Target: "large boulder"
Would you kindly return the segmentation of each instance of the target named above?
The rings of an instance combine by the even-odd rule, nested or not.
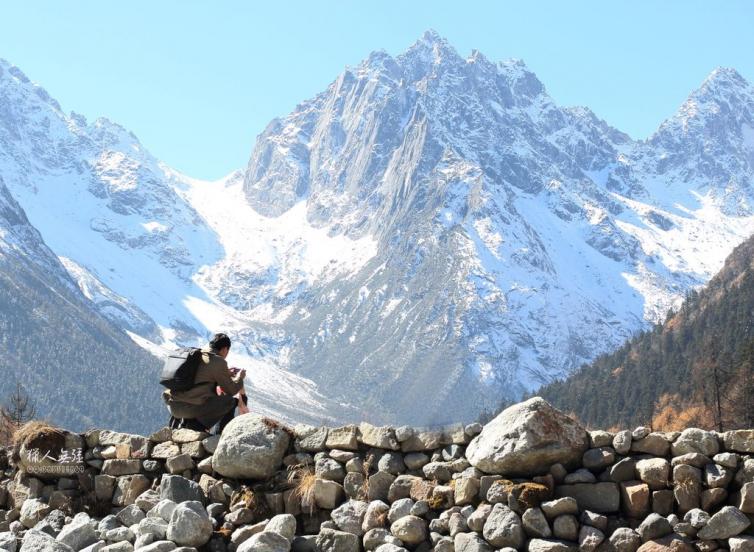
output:
[[[241,479],[266,479],[272,477],[280,466],[290,441],[289,433],[279,425],[263,417],[251,414],[246,414],[235,418],[225,427],[212,459],[213,470],[226,477]]]
[[[559,463],[569,467],[578,465],[589,444],[589,435],[583,427],[538,396],[507,408],[483,428],[482,432],[471,441],[466,452],[469,462],[475,467],[488,473],[516,476],[530,476],[547,472],[553,464]]]

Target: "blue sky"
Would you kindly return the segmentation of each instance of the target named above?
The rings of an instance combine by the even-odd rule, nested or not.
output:
[[[354,65],[374,50],[383,49],[392,54],[400,53],[430,27],[444,36],[465,56],[475,47],[491,59],[520,58],[537,74],[557,102],[566,105],[587,105],[609,123],[637,138],[649,135],[716,66],[733,66],[749,81],[754,81],[754,2],[729,0],[724,2],[686,0],[473,2],[417,1],[346,1],[230,2],[167,1],[79,2],[0,2],[0,56],[17,65],[64,106],[90,118],[105,116],[131,129],[156,156],[181,171],[198,178],[217,178],[246,164],[256,136],[273,117],[289,113],[297,103],[324,89],[348,65]]]

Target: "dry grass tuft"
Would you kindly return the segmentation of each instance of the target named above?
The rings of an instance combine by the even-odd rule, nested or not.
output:
[[[270,418],[264,417],[262,421],[266,427],[272,430],[281,430],[285,432],[292,438],[295,436],[292,429],[277,421]]]
[[[313,514],[315,506],[314,491],[315,483],[317,478],[316,475],[310,466],[300,466],[291,470],[288,476],[288,481],[294,486],[293,490],[294,496],[296,496],[301,503],[302,510],[308,509],[309,516]]]
[[[14,462],[18,463],[20,459],[20,450],[23,445],[28,449],[36,448],[54,455],[59,454],[65,444],[65,432],[61,429],[54,426],[45,421],[33,420],[22,425],[12,435],[13,457]]]

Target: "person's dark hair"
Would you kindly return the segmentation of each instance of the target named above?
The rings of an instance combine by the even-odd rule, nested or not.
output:
[[[212,351],[218,352],[227,347],[227,348],[231,348],[231,340],[226,334],[222,333],[216,333],[210,341],[209,344]]]

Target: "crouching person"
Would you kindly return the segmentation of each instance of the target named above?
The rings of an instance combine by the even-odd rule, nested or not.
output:
[[[183,391],[167,390],[163,392],[163,399],[166,403],[171,415],[170,428],[186,428],[202,431],[210,431],[213,426],[218,425],[216,433],[221,433],[223,429],[233,418],[239,402],[235,395],[245,398],[243,384],[246,372],[242,369],[234,375],[229,368],[226,359],[230,350],[232,340],[225,334],[220,333],[215,335],[208,345],[201,350],[201,361],[198,365],[192,387]],[[221,389],[224,394],[218,394]]]

